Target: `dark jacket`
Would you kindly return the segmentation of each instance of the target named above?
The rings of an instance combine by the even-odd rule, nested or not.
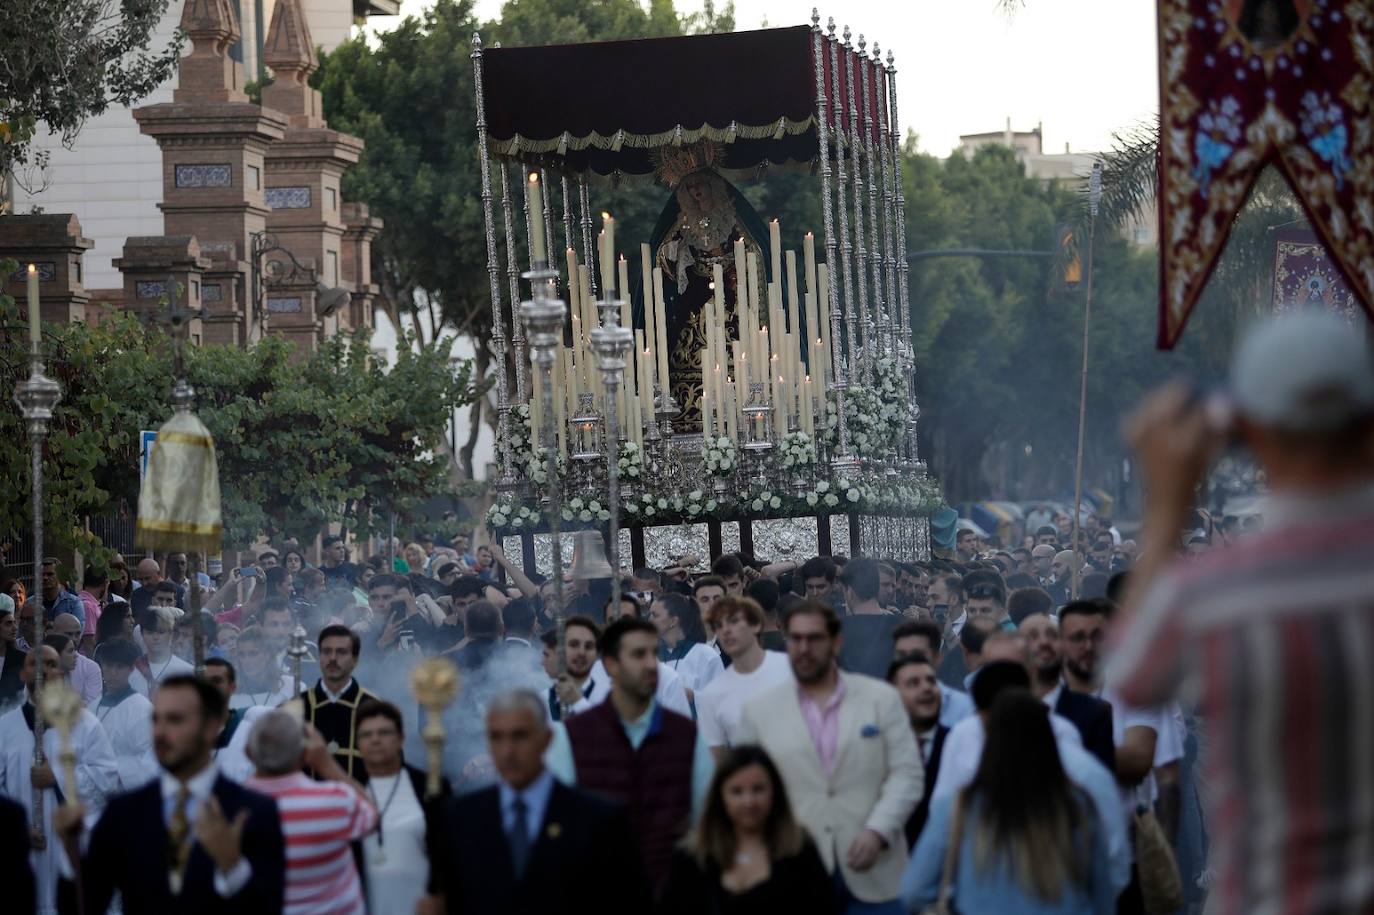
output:
[[[82,870],[86,912],[105,912],[115,890],[121,891],[125,915],[167,915],[174,912],[189,915],[273,915],[283,910],[285,878],[285,847],[277,803],[219,775],[212,790],[231,823],[240,811],[249,812],[242,839],[242,853],[253,869],[251,879],[239,893],[226,899],[218,896],[213,889],[214,863],[199,843],[192,841],[180,893],[173,897],[168,880],[168,848],[161,783],[158,779],[135,791],[116,796],[109,802],[92,834]]]
[[[23,806],[5,797],[0,797],[0,861],[4,861],[5,877],[5,910],[26,915],[35,912],[36,894],[34,877],[30,862],[31,839],[26,812]]]
[[[828,873],[812,841],[808,837],[799,854],[773,860],[768,879],[741,893],[730,892],[722,887],[719,867],[712,865],[701,867],[690,853],[680,849],[675,854],[669,879],[659,911],[661,915],[762,915],[766,913],[784,915],[829,915],[839,910],[833,879]]]
[[[925,764],[922,798],[908,820],[905,829],[908,846],[914,850],[918,838],[927,820],[933,791],[939,771],[944,743],[950,729],[946,726],[937,724],[931,750],[930,758]]]
[[[674,848],[690,826],[692,772],[696,735],[695,724],[689,719],[655,705],[648,733],[637,751],[631,746],[614,703],[608,700],[569,719],[565,725],[571,745],[579,788],[625,807],[655,894],[661,891],[668,876]]]
[[[0,670],[0,707],[4,707],[18,700],[23,690],[23,685],[20,679],[20,674],[26,655],[12,643],[6,645],[3,670]]]
[[[501,815],[498,787],[490,787],[445,801],[437,814],[440,827],[429,831],[431,891],[442,894],[451,915],[641,915],[652,911],[652,899],[623,811],[581,792],[555,783],[546,809],[544,822],[530,851],[524,874],[516,877]]]
[[[1115,748],[1113,730],[1113,713],[1110,703],[1092,696],[1062,686],[1053,711],[1072,722],[1080,733],[1085,750],[1102,762],[1109,772],[1115,772]]]

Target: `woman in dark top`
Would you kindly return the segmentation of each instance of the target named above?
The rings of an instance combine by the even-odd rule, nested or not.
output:
[[[793,817],[781,778],[769,755],[756,745],[732,748],[718,764],[700,821],[686,837],[675,856],[660,908],[665,915],[751,915],[769,912],[786,912],[798,915],[827,915],[836,911],[834,888],[811,839]]]

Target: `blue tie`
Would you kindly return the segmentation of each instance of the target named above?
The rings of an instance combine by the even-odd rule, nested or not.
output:
[[[527,804],[520,795],[516,795],[512,804],[513,820],[509,835],[510,849],[516,877],[522,877],[527,863],[531,843],[528,831]]]

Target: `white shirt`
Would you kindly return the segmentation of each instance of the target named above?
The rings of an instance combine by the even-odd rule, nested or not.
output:
[[[218,772],[213,762],[184,783],[188,794],[185,810],[186,819],[194,834],[194,825],[205,802],[211,795]],[[215,870],[213,884],[216,894],[223,898],[235,895],[248,883],[252,875],[252,868],[246,857],[241,857],[238,863],[226,873]],[[170,824],[182,782],[175,776],[165,770],[161,770],[160,777],[164,824]]]
[[[748,700],[775,685],[794,680],[787,654],[773,651],[763,651],[763,660],[759,667],[749,674],[741,674],[735,665],[727,668],[696,696],[698,727],[709,748],[730,746],[736,743],[743,706]]]
[[[169,654],[168,658],[159,662],[147,661],[151,677],[151,682],[138,670],[134,670],[131,674],[129,680],[130,685],[145,696],[150,696],[153,687],[170,676],[194,674],[194,666],[173,654]]]
[[[362,840],[368,879],[369,911],[374,915],[413,915],[419,898],[424,895],[429,872],[426,842],[426,825],[421,800],[417,798],[408,772],[403,768],[391,776],[371,776],[367,789],[379,812],[379,829]]]
[[[698,642],[692,646],[683,658],[663,662],[668,666],[682,679],[684,688],[692,690],[695,695],[701,691],[726,669],[718,652],[713,648]]]
[[[113,704],[106,704],[102,699],[91,705],[90,709],[104,729],[120,765],[118,776],[122,790],[129,791],[143,786],[157,776],[160,770],[153,748],[152,735],[152,704],[146,697],[131,688],[130,692]]]
[[[658,704],[669,710],[690,718],[692,717],[691,708],[687,700],[682,681],[672,669],[660,661],[658,665],[658,682],[655,697]],[[590,672],[588,680],[592,683],[591,692],[587,697],[574,705],[571,711],[577,713],[594,707],[607,699],[611,691],[611,680],[601,660],[597,659]]]
[[[1098,692],[1098,697],[1109,703],[1113,711],[1113,736],[1114,746],[1119,748],[1123,745],[1126,731],[1134,727],[1145,727],[1153,730],[1156,736],[1155,756],[1152,767],[1161,765],[1161,749],[1165,750],[1164,756],[1170,751],[1160,745],[1168,742],[1174,732],[1170,713],[1165,706],[1141,707],[1128,705],[1112,690],[1104,689]],[[1128,819],[1133,818],[1138,803],[1153,804],[1158,795],[1157,783],[1151,770],[1138,786],[1130,787],[1121,786],[1122,805]],[[1181,758],[1182,753],[1178,752],[1174,759]],[[1178,745],[1181,752],[1181,740]]]
[[[982,719],[976,714],[958,723],[945,737],[940,766],[932,792],[932,801],[946,795],[952,795],[960,788],[972,782],[978,770],[985,741],[985,731]],[[1061,748],[1066,745],[1082,748],[1081,737],[1076,727],[1069,721],[1051,712],[1049,716],[1057,745]]]
[[[241,683],[239,688],[231,697],[229,703],[231,709],[259,707],[273,708],[290,699],[294,698],[293,689],[294,680],[292,676],[282,673],[274,689],[267,691],[248,692]]]

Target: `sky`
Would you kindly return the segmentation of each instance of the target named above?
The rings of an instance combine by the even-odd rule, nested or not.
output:
[[[957,145],[959,135],[1003,130],[1010,116],[1014,130],[1030,130],[1043,124],[1044,151],[1094,152],[1110,148],[1112,133],[1152,115],[1158,108],[1155,0],[1024,0],[1022,7],[1009,17],[994,0],[905,0],[848,0],[820,10],[823,18],[835,14],[838,31],[847,23],[897,56],[900,127],[917,133],[922,150],[942,157]],[[811,0],[736,0],[736,28],[809,24]],[[498,16],[502,0],[477,0],[478,15],[486,20]],[[403,14],[418,14],[434,0],[402,0]],[[372,18],[370,31],[383,31],[400,21],[396,16]],[[700,0],[676,0],[680,13],[700,10]]]

